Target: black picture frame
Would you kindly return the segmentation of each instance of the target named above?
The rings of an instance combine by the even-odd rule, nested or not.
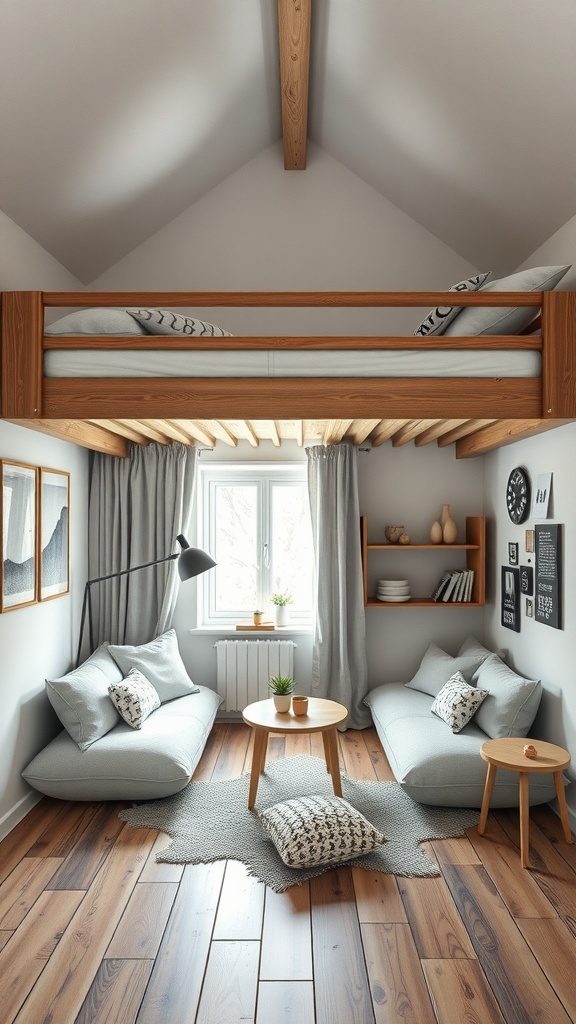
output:
[[[520,569],[516,567],[501,566],[501,623],[504,627],[512,630],[516,632],[520,632]]]
[[[533,589],[534,571],[532,566],[526,565],[520,567],[520,577],[521,593],[529,596],[533,596]]]
[[[535,620],[557,629],[562,629],[562,528],[560,524],[535,525],[536,570],[535,593]]]
[[[518,566],[519,562],[519,546],[517,542],[508,542],[508,560],[510,565]]]

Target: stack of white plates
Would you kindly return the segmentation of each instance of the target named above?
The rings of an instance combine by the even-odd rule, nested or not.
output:
[[[410,588],[408,580],[391,580],[381,579],[377,581],[377,587],[376,596],[378,600],[385,602],[393,602],[398,603],[410,601]]]

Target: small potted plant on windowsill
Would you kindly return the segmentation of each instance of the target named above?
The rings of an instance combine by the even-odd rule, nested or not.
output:
[[[257,610],[253,612],[253,621],[254,625],[261,625],[263,618],[263,611]]]
[[[293,598],[291,594],[285,592],[283,593],[272,593],[270,598],[271,602],[276,608],[275,619],[277,626],[284,626],[289,623],[290,615],[290,610],[288,606],[293,602]]]
[[[293,677],[279,675],[270,677],[268,685],[272,695],[276,709],[280,713],[286,713],[290,710],[291,702],[291,697],[295,684]]]

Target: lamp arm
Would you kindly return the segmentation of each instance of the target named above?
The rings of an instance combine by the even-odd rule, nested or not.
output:
[[[91,579],[86,582],[86,587],[89,587],[93,584],[105,581],[114,578],[126,575],[138,570],[160,564],[164,562],[176,559],[179,557],[179,553],[173,553],[166,557],[145,563],[106,575],[96,578]]]

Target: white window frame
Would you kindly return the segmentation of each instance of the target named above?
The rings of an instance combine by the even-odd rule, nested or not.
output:
[[[273,616],[273,610],[270,606],[270,593],[277,589],[272,580],[272,566],[273,562],[270,533],[271,497],[272,483],[276,486],[300,484],[306,487],[307,479],[307,464],[303,462],[289,463],[215,463],[198,465],[198,487],[199,491],[197,533],[199,546],[208,551],[215,551],[215,521],[211,511],[215,486],[252,483],[256,485],[258,506],[256,544],[259,555],[257,606]],[[210,572],[198,577],[198,626],[233,626],[238,622],[247,622],[247,610],[218,612],[215,608],[215,576]],[[300,611],[290,607],[290,624],[297,626],[312,626],[312,610]]]

